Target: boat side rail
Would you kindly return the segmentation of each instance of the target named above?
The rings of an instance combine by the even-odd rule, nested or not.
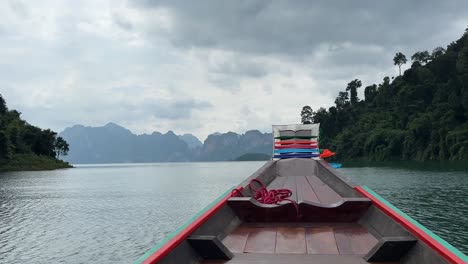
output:
[[[226,206],[227,200],[231,197],[233,188],[231,188],[208,205],[179,228],[171,233],[161,242],[149,250],[137,260],[133,263],[138,264],[173,263],[190,263],[201,258],[200,254],[193,247],[188,241],[188,237],[192,235],[192,240],[200,240],[201,237],[211,236],[217,238],[212,242],[216,244],[216,239],[221,240],[239,225],[240,221],[236,214],[232,211],[230,207]],[[236,189],[240,189],[238,186]]]
[[[371,231],[375,232],[382,237],[401,236],[414,236],[419,240],[410,251],[425,252],[418,254],[409,254],[404,257],[405,263],[443,263],[445,262],[459,264],[464,264],[468,263],[468,257],[463,253],[413,219],[367,187],[365,186],[357,186],[355,189],[364,196],[372,200],[373,204],[361,220],[360,223],[365,226]]]
[[[332,188],[336,192],[343,197],[362,197],[354,188],[358,185],[357,184],[340,172],[329,165],[327,161],[323,160],[319,160],[317,166],[317,175],[320,179],[322,181]]]

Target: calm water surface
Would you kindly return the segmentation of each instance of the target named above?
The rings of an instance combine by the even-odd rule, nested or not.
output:
[[[213,163],[174,163],[83,166],[73,169],[42,172],[20,172],[0,174],[0,263],[131,263],[227,189],[237,184],[261,166],[264,162],[217,162]],[[418,168],[361,167],[340,169],[359,183],[370,187],[408,214],[461,250],[468,253],[468,178],[467,170],[422,170]]]

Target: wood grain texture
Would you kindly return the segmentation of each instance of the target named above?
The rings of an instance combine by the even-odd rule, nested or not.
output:
[[[277,229],[277,233],[275,253],[291,253],[306,254],[307,252],[306,248],[305,233],[305,228],[295,228],[281,227]]]
[[[274,253],[276,244],[276,228],[252,228],[247,239],[245,248],[243,252],[250,253]]]
[[[296,180],[297,188],[297,197],[298,201],[307,201],[316,203],[320,203],[320,202],[312,187],[308,181],[305,176],[298,176]]]
[[[308,176],[306,177],[313,189],[319,200],[321,204],[331,204],[336,203],[342,200],[342,197],[327,185],[320,180],[317,176]]]
[[[334,234],[334,231],[332,227],[319,227],[317,228],[308,228],[306,232],[307,254],[339,254]]]
[[[349,233],[351,236],[351,243],[354,254],[363,255],[367,254],[377,243],[378,242],[376,238],[369,233],[365,228],[361,227],[357,228],[347,229]]]
[[[334,230],[336,243],[340,254],[343,255],[349,255],[354,254],[354,252],[351,243],[351,235],[349,231],[349,229],[343,228],[344,229],[339,228],[341,229],[336,229]]]
[[[268,190],[277,189],[282,189],[287,178],[288,177],[276,177],[267,187]]]
[[[286,180],[284,184],[284,189],[288,189],[292,191],[292,194],[290,198],[291,199],[295,201],[297,201],[297,190],[296,179],[297,177],[292,176],[290,177],[286,177]],[[288,201],[284,201],[279,204],[286,203],[291,203]]]
[[[247,240],[248,236],[250,232],[250,228],[243,227],[239,227],[228,235],[223,241],[225,245],[231,252],[236,253],[243,253]]]
[[[363,260],[361,256],[349,255],[319,255],[297,254],[235,254],[233,259],[228,261],[211,260],[207,260],[202,263],[207,264],[312,264],[316,263],[325,264],[370,264],[364,260]],[[398,264],[396,261],[391,263],[385,263],[388,264]],[[378,263],[381,264],[386,264],[384,263]]]

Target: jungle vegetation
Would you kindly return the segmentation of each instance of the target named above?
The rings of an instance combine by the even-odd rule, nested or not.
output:
[[[33,170],[50,169],[70,167],[68,163],[63,162],[57,159],[61,156],[67,155],[69,148],[68,144],[62,137],[57,137],[57,133],[48,129],[42,129],[31,125],[21,118],[21,113],[15,110],[9,110],[5,100],[0,93],[0,171],[13,170]]]
[[[370,84],[363,88],[360,80],[351,80],[344,91],[339,92],[334,105],[328,109],[322,108],[312,112],[309,106],[305,106],[301,112],[302,121],[321,124],[320,147],[333,149],[337,154],[336,158],[344,160],[468,160],[468,28],[459,40],[450,43],[447,48],[437,47],[432,52],[420,51],[411,56],[412,63],[409,69],[392,80],[386,76],[381,84]],[[394,62],[399,68],[408,61],[403,53],[399,52],[395,55]],[[358,98],[357,89],[364,89],[364,99]]]

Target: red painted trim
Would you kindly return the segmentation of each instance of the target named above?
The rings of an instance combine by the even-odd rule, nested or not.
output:
[[[276,145],[280,145],[297,144],[315,144],[316,146],[317,142],[316,141],[304,140],[290,140],[284,141],[286,140],[283,140],[279,141],[275,141],[274,144]]]
[[[375,205],[384,212],[395,220],[412,233],[417,237],[439,253],[447,260],[451,263],[457,264],[461,264],[465,263],[464,261],[454,254],[433,238],[425,232],[405,218],[399,214],[375,197],[369,193],[360,186],[356,186],[355,189],[364,196],[372,200]]]
[[[278,149],[283,149],[296,148],[307,149],[311,149],[318,148],[317,145],[307,145],[301,144],[303,145],[299,144],[297,145],[293,144],[289,144],[289,145],[278,146],[278,145],[273,148]]]
[[[158,262],[175,248],[182,242],[192,233],[198,228],[208,219],[212,216],[220,209],[226,204],[227,200],[232,196],[232,192],[223,198],[217,203],[209,209],[198,218],[190,224],[183,230],[174,237],[155,252],[142,263],[145,264],[154,264]],[[240,187],[235,188],[242,192],[243,188],[239,186]]]

